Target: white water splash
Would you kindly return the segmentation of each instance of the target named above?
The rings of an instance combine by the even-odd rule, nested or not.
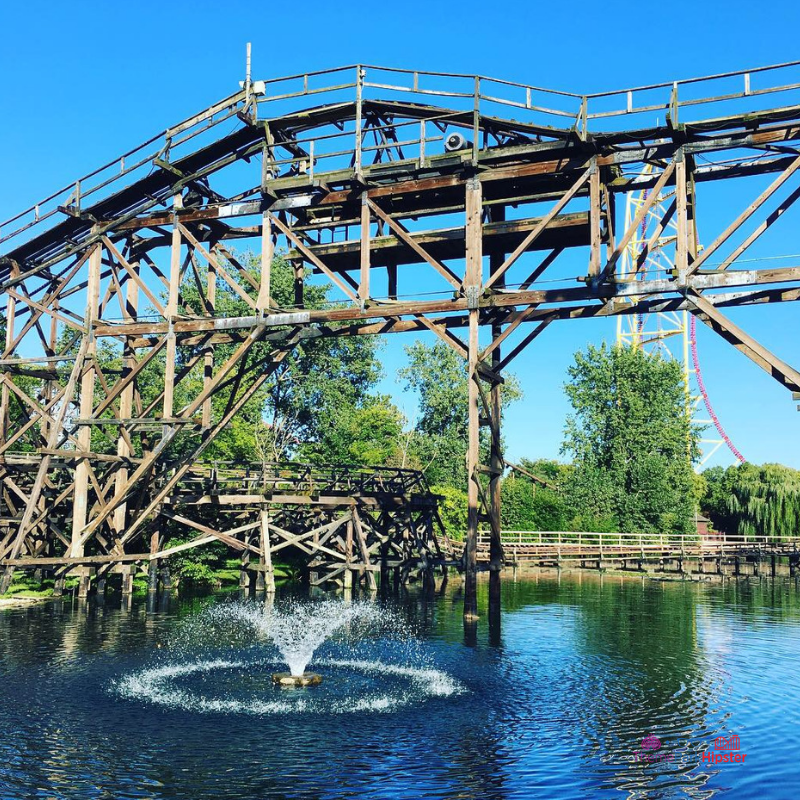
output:
[[[381,622],[385,616],[380,607],[370,603],[346,603],[328,600],[311,604],[291,604],[279,609],[274,607],[268,608],[251,603],[224,605],[213,608],[209,613],[210,619],[233,621],[250,626],[263,637],[271,640],[280,652],[292,676],[299,676],[304,673],[318,647],[341,629],[356,624],[365,627]]]
[[[390,664],[379,661],[332,660],[320,662],[322,666],[346,669],[356,673],[381,676],[401,681],[394,692],[387,692],[385,687],[377,693],[358,696],[337,693],[322,697],[318,692],[288,694],[276,689],[283,697],[279,700],[265,700],[259,697],[240,699],[224,697],[208,697],[179,687],[175,682],[198,673],[209,674],[244,668],[256,668],[257,664],[240,661],[213,660],[149,668],[126,676],[115,684],[116,691],[123,697],[147,702],[164,707],[204,713],[244,713],[258,715],[310,713],[345,714],[367,711],[384,713],[433,697],[445,697],[462,693],[466,690],[459,682],[440,670]]]
[[[447,674],[428,665],[407,625],[398,616],[370,602],[346,603],[330,600],[311,603],[296,602],[279,606],[253,603],[226,603],[208,608],[182,624],[168,651],[182,660],[148,668],[127,675],[113,684],[117,694],[168,708],[205,713],[245,713],[262,715],[308,713],[337,714],[359,712],[384,713],[434,697],[447,697],[465,691],[464,687]],[[350,658],[326,658],[315,662],[314,667],[328,668],[321,687],[299,693],[274,686],[268,676],[277,665],[262,651],[265,644],[274,646],[293,674],[301,676],[322,644],[333,637],[333,651],[346,649]],[[197,651],[198,646],[216,651],[223,645],[239,655],[231,658],[208,653],[204,659]],[[380,647],[380,656],[373,660],[367,654]],[[392,663],[393,653],[400,657],[400,663]],[[248,691],[250,677],[256,682]]]

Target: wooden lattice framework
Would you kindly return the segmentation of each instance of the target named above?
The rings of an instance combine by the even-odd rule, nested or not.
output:
[[[800,375],[729,319],[726,309],[798,300],[800,267],[740,268],[739,259],[800,197],[800,98],[797,62],[763,69],[592,95],[577,95],[486,78],[355,66],[267,81],[245,80],[241,90],[0,225],[0,277],[5,323],[0,424],[3,589],[15,567],[46,556],[69,568],[85,563],[89,551],[121,563],[158,529],[158,520],[214,439],[300,342],[315,338],[431,331],[464,357],[469,379],[469,519],[464,556],[466,617],[476,616],[476,536],[482,522],[493,532],[489,569],[495,576],[502,564],[499,481],[504,468],[500,434],[502,372],[552,322],[686,308],[789,389],[800,393]],[[615,265],[650,208],[644,203],[629,228],[620,227],[615,200],[621,193],[650,187],[653,200],[667,184],[676,192],[665,218],[677,220],[676,269],[657,281],[637,279],[649,247],[643,247],[636,272],[620,279]],[[775,178],[701,253],[698,246],[699,186],[771,175]],[[295,267],[295,303],[279,308],[271,296],[271,268],[277,246]],[[304,285],[318,275],[333,284],[343,302],[326,309],[304,309]],[[154,401],[143,403],[136,379],[152,360],[164,359],[164,389]],[[224,282],[250,306],[250,315],[226,319],[215,312],[216,288]],[[237,259],[233,245],[256,243],[261,267],[257,280]],[[202,369],[201,387],[184,407],[175,406],[175,386]],[[120,349],[123,368],[104,372],[97,343],[111,341]],[[180,291],[188,279],[199,289],[200,307],[190,307]],[[490,431],[490,463],[480,464],[480,426]],[[112,452],[92,452],[93,429],[115,445]],[[8,424],[13,403],[24,422],[13,431]],[[269,345],[269,358],[251,358],[257,343]],[[577,280],[572,253],[585,254]],[[220,344],[234,345],[224,360],[216,352]],[[222,413],[210,401],[223,397]]]

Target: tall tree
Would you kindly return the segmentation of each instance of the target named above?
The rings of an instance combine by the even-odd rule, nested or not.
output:
[[[413,454],[424,470],[430,483],[464,490],[467,481],[466,456],[468,441],[468,390],[466,361],[444,342],[437,342],[431,345],[416,342],[405,348],[409,364],[399,371],[399,377],[405,381],[405,389],[416,392],[419,402],[419,413],[411,446]],[[502,388],[503,407],[519,399],[522,395],[514,375],[508,374]],[[482,431],[482,445],[485,451],[488,447],[487,431]]]
[[[576,354],[565,389],[574,411],[567,421],[562,451],[573,454],[575,468],[568,489],[575,515],[574,526],[578,528],[615,529],[628,532],[689,532],[695,505],[695,476],[691,464],[697,458],[699,430],[692,425],[679,364],[631,347],[609,347],[604,344]]]

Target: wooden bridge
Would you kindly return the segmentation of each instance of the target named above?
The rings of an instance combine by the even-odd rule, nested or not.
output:
[[[86,595],[93,577],[102,582],[108,573],[123,572],[123,593],[131,592],[132,578],[138,569],[147,570],[153,589],[164,574],[160,567],[170,555],[219,541],[241,554],[242,587],[255,583],[256,588],[275,591],[273,558],[290,554],[305,565],[312,585],[328,583],[349,587],[363,580],[370,589],[377,588],[376,573],[385,581],[405,582],[412,572],[427,573],[454,557],[445,536],[441,536],[435,496],[430,491],[421,472],[409,469],[300,464],[296,462],[237,464],[216,462],[188,470],[164,497],[148,552],[104,552],[97,546],[78,556],[58,552],[58,544],[48,537],[35,538],[26,557],[8,558],[8,548],[0,552],[0,565],[50,571],[60,585],[67,573],[81,576],[79,594]],[[69,527],[71,505],[55,503],[63,487],[56,482],[48,486],[42,497],[51,530]],[[21,454],[15,458],[21,476],[29,475],[29,481],[21,480],[21,492],[29,491],[38,467],[36,454]],[[174,546],[164,545],[165,532],[192,531],[195,537]],[[19,524],[19,518],[4,517],[0,522],[7,529]],[[169,471],[161,480],[170,480]]]
[[[502,531],[502,537],[505,565],[510,566],[530,566],[564,568],[612,569],[689,574],[758,575],[797,575],[800,564],[800,536],[789,537],[741,536],[716,533],[707,535],[578,532]],[[490,535],[484,531],[478,538],[478,560],[486,565],[489,561]]]

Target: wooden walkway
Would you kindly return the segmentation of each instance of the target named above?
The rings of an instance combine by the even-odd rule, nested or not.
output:
[[[526,566],[632,570],[653,572],[706,573],[741,575],[796,575],[800,562],[800,536],[780,538],[759,536],[748,537],[714,534],[709,536],[626,533],[502,531],[502,541],[506,567]],[[486,566],[489,562],[489,534],[482,533],[478,542],[478,560]]]

